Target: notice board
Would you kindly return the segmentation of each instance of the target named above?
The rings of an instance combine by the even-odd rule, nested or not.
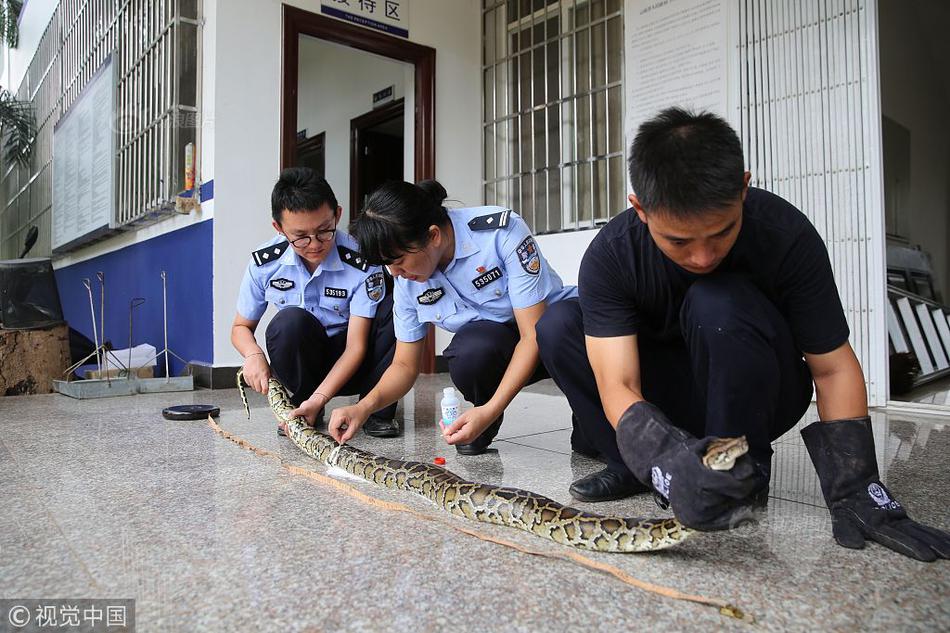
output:
[[[53,132],[52,189],[52,245],[54,253],[69,251],[116,228],[115,197],[115,80],[111,55],[84,88],[77,99],[56,125]]]

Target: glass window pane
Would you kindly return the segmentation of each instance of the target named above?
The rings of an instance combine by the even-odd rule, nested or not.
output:
[[[555,168],[547,171],[548,231],[555,232],[562,230],[561,190],[560,173],[560,168]]]
[[[608,169],[609,173],[608,186],[607,213],[611,216],[617,215],[628,206],[626,185],[625,164],[621,155],[608,159]]]
[[[495,154],[495,178],[502,178],[509,175],[508,146],[509,137],[508,126],[508,121],[502,120],[492,126],[494,134]]]
[[[561,143],[560,145],[563,158],[562,162],[567,163],[576,159],[576,123],[574,101],[570,100],[563,102],[562,107]]]
[[[577,165],[575,170],[576,180],[577,216],[576,223],[576,227],[586,227],[591,225],[592,217],[591,184],[591,163],[585,162]]]
[[[591,21],[604,17],[605,7],[605,0],[591,0]]]
[[[489,124],[484,129],[484,177],[487,181],[496,178],[495,163],[495,125]]]
[[[622,94],[620,86],[616,86],[608,90],[608,146],[607,151],[611,153],[623,151]]]
[[[560,68],[559,47],[559,40],[556,40],[546,45],[547,55],[546,75],[547,77],[547,102],[555,102],[560,96],[560,85],[559,72]]]
[[[607,163],[606,159],[595,160],[591,165],[592,169],[592,199],[595,223],[605,223],[610,216],[611,211],[607,202],[608,191],[607,174]]]
[[[533,200],[533,187],[530,175],[524,175],[517,179],[519,185],[520,199],[518,206],[515,210],[520,213],[532,231],[534,231],[535,223],[535,218]]]
[[[537,106],[545,103],[546,89],[545,82],[546,78],[545,65],[545,47],[537,47],[532,50],[533,70],[533,96],[532,105]]]
[[[529,108],[532,102],[531,88],[532,86],[531,60],[531,51],[520,55],[519,64],[520,62],[520,99],[518,103],[517,111],[524,111]]]
[[[493,205],[497,204],[496,192],[496,188],[495,184],[491,183],[487,183],[484,187],[484,205]]]
[[[607,21],[607,46],[606,50],[607,62],[607,81],[612,83],[621,80],[622,65],[624,52],[622,31],[622,18],[618,17],[614,17]]]
[[[533,128],[534,132],[534,169],[541,169],[546,165],[547,151],[546,134],[547,126],[545,120],[546,109],[542,109],[534,112],[533,116],[534,120]]]
[[[483,45],[483,64],[487,65],[495,63],[496,45],[496,10],[492,10],[485,13],[483,17],[484,40]]]
[[[498,60],[504,59],[508,54],[508,48],[506,45],[508,40],[507,33],[507,25],[504,7],[499,7],[495,12],[495,39],[496,45],[495,58]]]
[[[575,95],[574,79],[575,75],[575,62],[574,58],[575,42],[573,36],[569,36],[562,39],[560,68],[562,69],[561,86],[562,88],[561,93],[565,96]]]
[[[582,94],[590,89],[591,70],[590,65],[590,33],[589,29],[584,29],[577,32],[575,39],[576,41],[576,89],[578,94]]]
[[[508,62],[499,63],[495,68],[494,104],[494,118],[499,119],[507,115],[510,111],[506,106],[507,95],[508,91],[508,83],[507,74],[509,66]]]
[[[531,114],[527,113],[520,116],[520,151],[521,157],[520,172],[523,173],[533,170],[533,164],[532,157],[533,153]]]
[[[575,160],[582,160],[591,156],[591,130],[590,99],[589,95],[575,99],[576,133],[576,139],[577,139]]]
[[[591,52],[592,56],[591,69],[591,83],[592,87],[598,87],[603,85],[606,81],[606,64],[605,49],[606,45],[605,24],[602,22],[594,25],[591,29]]]
[[[575,22],[575,28],[580,26],[590,24],[590,6],[585,2],[582,4],[580,0],[578,0],[576,7],[574,10]]]
[[[484,70],[483,92],[484,102],[483,106],[484,108],[483,112],[484,116],[483,121],[490,121],[495,118],[494,109],[494,89],[495,83],[493,66]]]
[[[593,122],[593,155],[602,156],[607,153],[606,133],[607,123],[606,100],[606,93],[603,89],[592,95],[594,107]]]
[[[508,120],[508,155],[510,158],[510,169],[509,173],[515,174],[521,171],[521,164],[519,147],[520,129],[520,122],[518,117],[514,117]]]
[[[533,204],[534,202],[535,217],[534,232],[539,233],[550,232],[547,220],[547,186],[545,170],[535,174],[533,178],[534,185]]]
[[[556,104],[547,108],[548,158],[546,163],[550,166],[556,166],[560,164],[560,106]]]

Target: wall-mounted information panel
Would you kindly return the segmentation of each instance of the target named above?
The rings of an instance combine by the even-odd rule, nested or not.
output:
[[[115,79],[111,55],[83,90],[79,97],[53,129],[52,246],[54,252],[69,251],[116,228],[115,193]]]

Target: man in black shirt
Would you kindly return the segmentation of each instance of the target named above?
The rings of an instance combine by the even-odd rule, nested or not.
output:
[[[793,427],[808,408],[815,383],[820,420],[802,431],[833,517],[835,538],[846,547],[862,547],[866,537],[921,560],[950,556],[950,534],[912,522],[878,479],[863,372],[848,341],[849,333],[825,246],[814,227],[798,209],[774,194],[750,187],[739,138],[724,120],[707,113],[696,115],[673,107],[640,127],[630,152],[631,208],[610,222],[595,238],[581,261],[578,298],[550,306],[537,327],[542,362],[570,401],[576,421],[571,444],[576,451],[604,459],[606,468],[571,484],[571,495],[586,502],[615,499],[652,489],[685,525],[706,530],[730,528],[767,500],[772,441]],[[745,436],[750,450],[728,471],[710,470],[701,460],[713,438],[733,438]]]

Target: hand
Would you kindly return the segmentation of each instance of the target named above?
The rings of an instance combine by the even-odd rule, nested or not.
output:
[[[358,404],[337,408],[332,412],[330,421],[328,427],[328,432],[338,443],[343,444],[351,439],[363,424],[369,416]]]
[[[768,475],[747,455],[740,456],[730,471],[714,471],[703,465],[702,459],[712,438],[697,439],[686,431],[673,425],[660,409],[644,400],[630,406],[623,414],[617,428],[617,444],[625,463],[642,483],[651,486],[672,508],[675,517],[688,527],[701,530],[718,530],[733,527],[742,519],[748,516],[752,507],[759,501],[768,484]]]
[[[869,417],[813,423],[801,431],[807,449],[818,474],[823,494],[831,514],[833,535],[837,543],[845,548],[864,549],[867,540],[875,541],[899,553],[924,562],[950,558],[950,533],[912,521],[903,507],[880,481]]]
[[[315,393],[308,399],[290,413],[290,417],[304,417],[310,426],[314,426],[317,417],[319,413],[324,407],[327,401],[323,394],[319,394]]]
[[[262,353],[255,353],[245,358],[243,366],[243,376],[245,381],[253,390],[266,395],[268,390],[268,383],[271,376],[270,368],[266,358]]]
[[[463,413],[449,426],[445,426],[444,422],[440,421],[443,431],[443,436],[448,445],[471,443],[485,431],[499,415],[484,405],[467,410]]]

